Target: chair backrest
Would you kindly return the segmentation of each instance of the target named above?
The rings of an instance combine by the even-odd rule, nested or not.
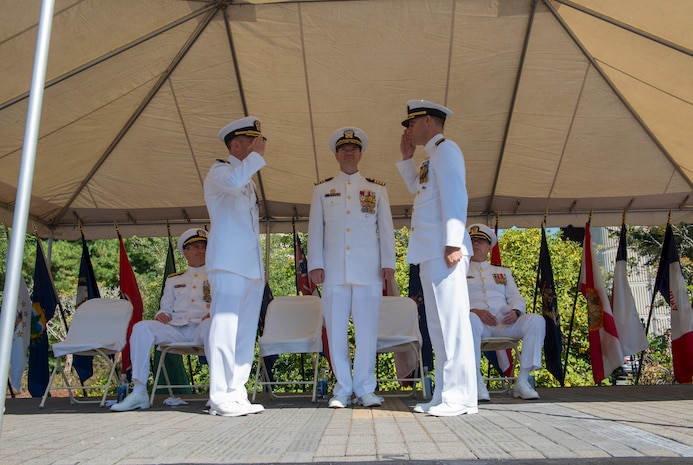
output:
[[[379,323],[378,330],[377,351],[383,351],[387,348],[410,342],[418,341],[420,344],[422,340],[419,328],[418,308],[416,302],[412,299],[408,297],[392,296],[384,296],[379,311]]]
[[[265,321],[263,334],[259,341],[264,356],[283,352],[271,352],[280,348],[273,344],[280,341],[303,341],[300,345],[296,345],[295,352],[317,352],[322,350],[322,324],[323,320],[321,306],[321,299],[316,296],[281,296],[273,299],[268,306]]]
[[[130,302],[124,299],[106,299],[100,298],[87,300],[76,309],[66,337],[62,342],[53,345],[53,351],[55,356],[98,348],[102,348],[119,351],[127,344],[127,330],[132,314],[133,308]]]

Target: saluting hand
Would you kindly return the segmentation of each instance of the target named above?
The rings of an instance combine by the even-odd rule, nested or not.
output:
[[[404,160],[411,159],[414,155],[416,147],[411,138],[409,132],[405,129],[401,137],[400,148],[401,153]]]
[[[266,139],[263,137],[255,137],[248,146],[248,155],[252,152],[256,152],[262,156],[264,153],[266,143]]]

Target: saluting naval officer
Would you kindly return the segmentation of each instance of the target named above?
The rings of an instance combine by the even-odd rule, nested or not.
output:
[[[368,144],[367,136],[360,128],[344,127],[334,132],[330,140],[330,147],[340,167],[339,175],[317,183],[313,193],[309,219],[308,254],[308,267],[311,280],[317,284],[322,284],[322,305],[330,351],[332,368],[337,380],[328,406],[332,408],[344,408],[352,403],[352,393],[356,396],[355,402],[367,407],[380,406],[384,399],[374,394],[376,380],[374,376],[379,310],[382,299],[383,279],[393,279],[396,258],[393,225],[387,192],[383,182],[362,176],[357,167]],[[356,346],[352,371],[348,339],[348,328],[350,315],[353,320]]]
[[[541,368],[542,360],[542,351],[546,327],[544,317],[538,314],[526,314],[526,301],[520,293],[509,268],[489,264],[487,260],[489,254],[497,241],[497,237],[491,228],[482,224],[474,224],[469,227],[469,233],[472,241],[474,253],[471,259],[467,280],[471,311],[470,318],[473,333],[478,380],[478,400],[489,401],[490,397],[479,370],[481,357],[481,338],[486,337],[506,337],[523,339],[520,359],[520,371],[513,388],[513,396],[525,399],[538,399],[539,395],[529,384],[527,380],[531,371]]]
[[[160,303],[160,309],[153,320],[141,321],[135,324],[130,337],[133,390],[124,400],[111,406],[111,411],[126,411],[149,408],[149,397],[147,393],[147,383],[150,372],[150,359],[153,345],[163,343],[187,342],[204,345],[208,355],[208,340],[210,324],[210,286],[205,266],[205,258],[207,239],[207,232],[203,229],[193,228],[187,230],[180,236],[177,244],[179,252],[185,257],[189,267],[184,271],[172,274],[167,277]]]
[[[259,239],[259,202],[252,176],[267,164],[263,157],[266,141],[262,135],[260,121],[254,117],[245,117],[229,124],[221,129],[218,136],[227,148],[229,155],[227,160],[218,160],[211,168],[204,182],[204,196],[210,218],[210,228],[207,252],[207,269],[212,290],[210,342],[208,362],[210,366],[210,414],[224,416],[240,416],[264,411],[263,405],[249,403],[245,384],[249,377],[254,355],[255,340],[264,286],[264,270]]]
[[[469,317],[469,301],[466,284],[466,275],[472,250],[471,242],[466,227],[468,199],[466,189],[466,178],[463,154],[456,143],[443,136],[444,123],[453,112],[446,107],[426,100],[409,100],[407,106],[407,117],[402,123],[405,129],[401,137],[400,148],[402,159],[397,166],[409,191],[415,195],[412,214],[410,236],[406,262],[419,265],[429,333],[435,355],[435,387],[432,401],[415,405],[414,412],[438,416],[451,416],[477,413],[476,375],[472,332]],[[413,157],[417,145],[424,146],[425,158],[417,167]]]

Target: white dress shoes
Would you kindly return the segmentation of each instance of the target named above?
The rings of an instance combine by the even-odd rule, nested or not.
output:
[[[230,417],[244,416],[250,414],[255,414],[264,411],[264,407],[260,404],[252,404],[247,400],[242,401],[231,401],[225,402],[217,406],[212,405],[209,412],[212,415]]]
[[[380,407],[384,401],[384,398],[378,396],[373,393],[369,393],[362,396],[357,399],[356,403],[365,407]]]
[[[329,408],[345,408],[351,404],[351,400],[348,397],[344,396],[339,396],[335,395],[329,400],[328,405]]]
[[[432,407],[440,404],[442,400],[438,399],[432,399],[432,400],[426,403],[420,403],[416,404],[413,410],[416,413],[428,413],[428,410]]]
[[[483,378],[478,379],[477,391],[477,395],[478,401],[488,402],[491,400],[490,397],[489,392],[483,380]]]
[[[535,399],[539,399],[540,397],[536,390],[533,389],[529,384],[527,380],[520,379],[516,379],[515,384],[513,390],[513,396],[516,398],[521,398],[527,400]]]
[[[117,412],[129,411],[137,409],[148,409],[150,406],[149,400],[149,396],[145,393],[145,394],[134,392],[132,392],[121,402],[112,405],[110,408],[111,411],[119,411]]]
[[[426,413],[429,415],[438,416],[456,416],[466,414],[474,414],[478,413],[478,407],[469,407],[462,404],[452,404],[444,402],[434,406],[430,407]]]

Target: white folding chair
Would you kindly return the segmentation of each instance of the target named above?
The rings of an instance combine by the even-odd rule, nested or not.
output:
[[[150,397],[150,405],[153,405],[155,396],[158,389],[167,388],[169,393],[169,397],[174,397],[173,389],[178,388],[209,388],[209,384],[195,384],[175,385],[171,383],[168,372],[165,365],[165,359],[168,354],[187,355],[205,356],[204,345],[182,342],[178,343],[162,343],[157,346],[160,353],[159,361],[155,373],[154,382]],[[166,383],[159,383],[162,372]]]
[[[255,400],[258,386],[268,386],[272,397],[275,397],[272,385],[290,385],[303,384],[312,386],[312,402],[316,401],[319,353],[323,350],[322,339],[322,332],[323,320],[320,297],[307,295],[308,296],[283,296],[274,298],[268,305],[263,334],[258,340],[259,348],[259,356],[256,368],[255,379],[252,400]],[[311,380],[289,381],[270,381],[268,370],[264,363],[264,357],[286,353],[310,353],[313,360],[313,374]],[[263,372],[264,381],[259,381],[261,368]],[[295,395],[284,395],[288,397],[298,397]]]
[[[416,359],[412,367],[412,372],[418,365],[418,372],[419,376],[402,378],[398,377],[394,379],[378,379],[378,382],[395,381],[419,382],[423,392],[424,381],[424,370],[421,350],[422,342],[419,326],[418,308],[416,302],[409,297],[391,296],[384,296],[379,312],[379,321],[376,353],[412,353]],[[402,391],[389,395],[411,396],[415,395],[415,389],[406,392]]]
[[[504,337],[489,337],[481,339],[481,352],[494,351],[512,349],[513,353],[512,370],[512,376],[504,376],[501,374],[497,377],[484,377],[484,381],[488,384],[492,381],[500,381],[502,389],[498,390],[493,390],[490,392],[498,392],[507,393],[509,392],[516,377],[515,375],[517,366],[519,362],[519,345],[520,339]]]
[[[127,331],[133,309],[131,303],[124,299],[91,299],[81,304],[75,311],[68,333],[63,341],[53,344],[52,349],[55,360],[55,365],[39,407],[43,407],[50,390],[67,389],[71,403],[96,403],[100,401],[90,401],[78,400],[73,394],[72,390],[92,390],[103,389],[103,395],[99,404],[104,407],[109,389],[115,378],[115,356],[121,352],[127,343]],[[101,356],[111,369],[105,385],[78,386],[71,384],[64,369],[63,362],[69,354],[75,355],[94,356]],[[58,371],[60,371],[65,386],[53,386],[53,382]]]

